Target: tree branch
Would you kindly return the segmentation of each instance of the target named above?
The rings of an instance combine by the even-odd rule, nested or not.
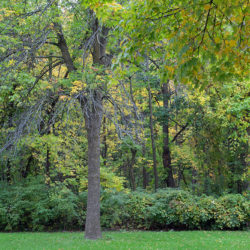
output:
[[[189,123],[187,122],[185,126],[183,126],[179,132],[175,135],[171,142],[174,142],[181,133],[188,127]]]

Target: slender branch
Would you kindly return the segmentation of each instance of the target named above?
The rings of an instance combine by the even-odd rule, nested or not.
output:
[[[207,14],[205,25],[203,30],[203,34],[200,42],[198,46],[198,52],[199,50],[199,49],[201,45],[203,42],[207,28],[208,23],[210,15],[211,9],[212,9],[211,6],[213,2],[213,0],[211,0],[210,3],[210,7]]]
[[[32,86],[28,91],[27,95],[27,97],[30,93],[34,88],[39,81],[40,80],[41,80],[43,76],[51,70],[51,68],[54,68],[64,63],[64,61],[59,61],[55,63],[54,62],[45,66],[40,74],[41,75],[36,76],[36,80],[34,82]],[[48,69],[45,69],[46,68]]]
[[[188,127],[189,123],[187,122],[185,126],[183,126],[179,132],[175,135],[171,142],[174,142],[181,133]]]

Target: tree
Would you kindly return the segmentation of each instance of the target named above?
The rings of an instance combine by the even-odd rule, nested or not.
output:
[[[68,76],[71,82],[69,86],[72,86],[73,78],[85,77],[79,70],[80,65],[75,62],[79,55],[78,50],[82,49],[82,40],[86,38],[85,49],[92,49],[92,53],[93,63],[92,72],[87,72],[93,75],[84,90],[74,95],[69,96],[69,89],[67,85],[62,85],[66,82],[63,78],[60,85],[52,83],[54,88],[58,88],[57,94],[54,105],[55,106],[59,99],[70,98],[75,98],[79,100],[84,115],[88,141],[88,200],[85,237],[91,239],[96,239],[101,237],[100,221],[100,132],[103,108],[102,105],[102,84],[98,83],[98,74],[103,74],[104,70],[110,63],[110,61],[106,54],[106,49],[108,29],[100,23],[94,12],[83,8],[83,3],[79,2],[73,3],[65,1],[43,1],[37,6],[31,2],[20,3],[17,7],[13,0],[8,7],[5,0],[2,5],[7,20],[5,21],[7,29],[3,29],[5,48],[1,56],[2,66],[2,73],[11,71],[18,75],[19,65],[25,65],[20,70],[25,70],[26,64],[29,70],[32,67],[26,63],[32,62],[33,71],[31,75],[41,67],[43,67],[33,84],[32,88],[27,90],[28,97],[35,85],[41,82],[42,79],[49,71],[50,79],[52,74],[52,70],[63,63],[66,67],[65,80]],[[85,25],[90,27],[79,37],[75,36],[74,40],[67,36],[73,35],[70,29],[65,27],[69,25],[73,28],[73,32]],[[50,58],[49,64],[46,64],[46,60],[37,61],[33,59],[43,51],[46,54],[40,58]],[[82,15],[90,17],[90,20],[86,21],[75,12],[80,11]],[[47,150],[47,169],[49,172],[49,153]],[[46,51],[54,46],[52,54]],[[90,38],[86,37],[89,31],[91,34]],[[79,24],[79,17],[84,23]],[[27,124],[23,124],[22,129],[24,130]],[[21,28],[16,26],[22,22]],[[60,58],[52,62],[52,58]],[[27,55],[23,59],[23,54]],[[72,18],[71,14],[76,15]],[[35,39],[31,38],[34,34]]]
[[[162,87],[163,103],[164,107],[164,111],[166,115],[163,117],[165,118],[163,122],[163,137],[164,135],[163,144],[163,154],[162,156],[163,160],[163,164],[167,174],[166,180],[165,181],[167,185],[167,187],[175,187],[175,182],[174,182],[172,166],[171,161],[169,133],[169,107],[170,93],[169,84],[167,83],[163,83]]]

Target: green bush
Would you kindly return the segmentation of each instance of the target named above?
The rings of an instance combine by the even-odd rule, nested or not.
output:
[[[172,189],[160,190],[156,193],[150,194],[144,192],[120,193],[113,191],[105,191],[102,195],[102,226],[106,228],[147,229],[153,230],[166,229],[183,229],[187,230],[202,229],[206,230],[217,229],[242,229],[246,226],[249,219],[249,203],[245,197],[241,195],[228,195],[218,198],[203,195],[199,197],[191,194],[185,191]]]
[[[61,187],[49,187],[42,183],[41,179],[35,179],[14,185],[7,185],[2,183],[0,187],[1,188],[0,195],[0,231],[22,231],[61,230],[82,229],[83,223],[85,220],[84,213],[78,210],[82,207],[80,196],[73,194],[70,190],[63,186]]]
[[[127,200],[128,200],[128,196],[127,194],[122,192],[120,193],[117,192],[112,190],[104,190],[103,192],[102,190],[101,203],[101,223],[102,227],[107,228],[121,228],[124,221],[124,217],[122,216],[125,216],[124,208]]]
[[[229,194],[218,199],[218,208],[216,211],[216,217],[215,221],[216,223],[216,227],[219,229],[235,229],[242,228],[242,224],[243,226],[246,221],[249,221],[250,210],[249,209],[249,203],[242,195],[236,194]]]
[[[231,230],[242,229],[247,226],[250,217],[249,202],[244,196],[237,194],[226,195],[218,198],[203,195],[199,197],[182,190],[168,189],[160,190],[155,193],[149,193],[140,191],[134,192],[118,192],[114,190],[107,189],[101,191],[101,223],[103,228],[112,229],[136,229],[153,230],[182,229],[189,230],[200,229],[212,229]],[[0,183],[0,231],[24,231],[61,230],[83,230],[86,216],[87,193],[83,192],[78,194],[73,193],[70,189],[63,185],[52,187],[46,186],[41,178],[27,180],[22,183],[10,185],[4,183]]]
[[[36,209],[36,205],[41,201],[39,200],[45,200],[47,196],[46,186],[37,181],[36,183],[30,182],[28,186],[27,183],[17,184],[19,185],[13,185],[9,186],[3,183],[0,185],[1,190],[0,195],[0,205],[1,211],[5,211],[5,215],[1,213],[0,218],[1,218],[0,223],[0,229],[5,231],[28,230],[32,227],[32,215]]]

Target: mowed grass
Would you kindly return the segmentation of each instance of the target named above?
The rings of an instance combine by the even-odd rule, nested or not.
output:
[[[250,233],[246,231],[184,231],[178,232],[174,231],[164,232],[148,232],[137,231],[133,232],[104,232],[102,239],[96,241],[86,240],[84,238],[84,233],[80,232],[33,233],[0,233],[0,250],[28,249],[32,250],[41,249],[54,249],[58,250],[89,249],[100,250],[105,249],[109,250],[113,249],[117,250],[122,249],[140,250],[157,249],[167,249],[171,250],[176,249],[210,249],[227,249],[243,249],[250,250]]]

